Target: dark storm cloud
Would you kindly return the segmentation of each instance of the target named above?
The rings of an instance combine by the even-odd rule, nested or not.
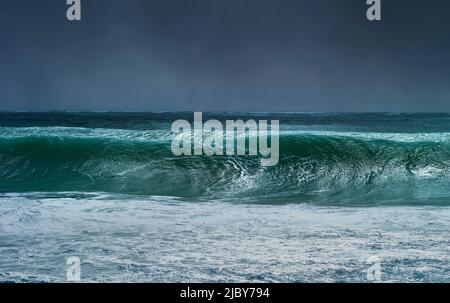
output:
[[[372,23],[365,19],[366,0],[157,0],[82,0],[82,21],[75,24],[65,20],[66,0],[2,0],[0,10],[0,110],[168,110],[301,111],[450,111],[450,3],[445,0],[424,1],[382,0],[382,22]]]

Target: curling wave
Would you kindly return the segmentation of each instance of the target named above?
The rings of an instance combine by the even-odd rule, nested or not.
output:
[[[418,133],[414,134],[390,133],[303,132],[297,131],[280,133],[280,163],[274,167],[261,167],[259,158],[247,156],[208,156],[174,157],[170,149],[170,133],[159,131],[47,127],[28,128],[0,128],[0,193],[39,192],[102,192],[135,195],[169,196],[192,200],[218,200],[261,203],[308,203],[332,205],[450,205],[450,133]]]

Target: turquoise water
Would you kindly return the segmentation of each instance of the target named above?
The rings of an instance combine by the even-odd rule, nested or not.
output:
[[[80,256],[82,277],[86,281],[212,282],[219,281],[289,282],[294,281],[367,281],[367,257],[376,256],[381,259],[382,281],[449,281],[450,177],[450,115],[444,114],[207,113],[203,119],[280,120],[280,161],[276,167],[262,167],[258,157],[240,156],[208,156],[174,157],[171,152],[171,123],[180,118],[193,120],[193,113],[0,113],[0,281],[64,281],[68,256]]]

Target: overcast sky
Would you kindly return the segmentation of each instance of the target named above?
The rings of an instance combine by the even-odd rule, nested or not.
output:
[[[366,18],[367,0],[82,0],[82,22],[66,21],[66,0],[1,0],[0,5],[0,110],[157,110],[296,111],[450,111],[450,0],[382,0],[382,22],[369,22]]]

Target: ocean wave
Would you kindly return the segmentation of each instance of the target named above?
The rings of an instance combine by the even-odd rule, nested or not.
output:
[[[167,196],[203,200],[220,200],[255,203],[307,203],[341,205],[450,205],[450,133],[384,133],[301,131],[282,131],[280,137],[280,160],[278,165],[273,167],[261,167],[258,157],[242,156],[194,156],[174,157],[170,149],[170,132],[159,130],[140,131],[136,130],[45,127],[26,128],[0,128],[0,193],[23,192],[64,192],[71,191],[116,193],[138,195]]]

